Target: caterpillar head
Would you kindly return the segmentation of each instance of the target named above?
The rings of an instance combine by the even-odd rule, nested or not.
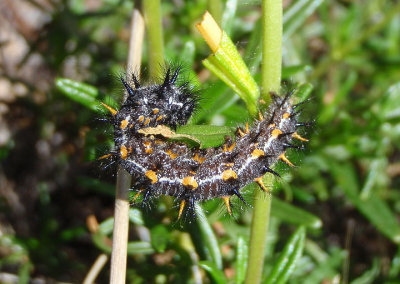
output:
[[[142,115],[146,117],[152,117],[153,126],[161,124],[174,128],[178,125],[185,125],[195,109],[197,99],[190,87],[188,87],[188,83],[185,83],[179,86],[175,85],[179,74],[180,68],[178,67],[170,78],[171,69],[168,67],[163,83],[154,85],[145,86],[141,86],[136,77],[133,74],[132,79],[135,89],[123,79],[121,79],[129,95],[123,105],[123,107],[130,108],[130,112]]]

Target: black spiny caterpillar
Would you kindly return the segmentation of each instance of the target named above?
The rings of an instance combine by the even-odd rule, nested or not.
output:
[[[245,202],[239,191],[244,186],[254,181],[264,190],[268,191],[262,180],[263,175],[268,172],[277,175],[270,167],[279,159],[292,165],[285,155],[286,148],[296,147],[291,144],[293,138],[303,141],[309,141],[297,134],[296,129],[304,124],[297,121],[296,105],[290,105],[290,93],[283,98],[272,94],[273,101],[267,110],[259,116],[250,129],[247,124],[245,129],[237,128],[235,140],[229,139],[221,147],[204,149],[189,148],[186,144],[168,141],[165,137],[157,135],[144,135],[140,130],[150,127],[167,126],[175,129],[177,125],[185,125],[195,108],[197,99],[186,83],[180,86],[175,85],[179,72],[178,67],[172,76],[168,68],[163,84],[141,87],[136,77],[132,75],[132,85],[121,78],[128,95],[118,111],[104,104],[103,105],[111,112],[114,129],[115,152],[104,156],[102,158],[114,156],[122,166],[133,176],[134,188],[139,191],[135,198],[143,192],[145,203],[151,196],[168,195],[176,197],[180,202],[179,217],[187,204],[192,211],[195,202],[209,200],[218,197],[222,197],[231,215],[230,196],[235,195]]]

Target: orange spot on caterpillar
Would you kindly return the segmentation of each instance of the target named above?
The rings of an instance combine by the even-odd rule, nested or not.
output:
[[[226,170],[222,173],[222,178],[225,182],[226,181],[230,179],[237,179],[238,177],[235,171],[234,171],[230,169]]]
[[[290,162],[290,161],[285,155],[285,153],[283,153],[278,157],[287,164],[292,167],[294,167],[294,164]]]
[[[157,114],[159,111],[159,109],[157,108],[155,108],[152,110],[153,114]]]
[[[272,129],[271,135],[275,138],[282,134],[283,133],[280,129],[276,128],[273,130]]]
[[[286,112],[285,112],[282,117],[284,118],[282,119],[286,119],[290,117],[290,113]]]
[[[164,117],[161,115],[158,117],[157,117],[156,121],[158,121],[162,119]]]
[[[260,157],[265,156],[265,152],[259,149],[254,149],[252,153],[251,154],[253,159],[256,159]]]
[[[180,219],[185,206],[186,202],[185,200],[181,200],[179,209],[178,218],[179,219]]]
[[[197,188],[198,186],[198,184],[196,180],[193,176],[188,176],[182,179],[182,184],[187,187],[188,187],[193,190]]]
[[[233,163],[226,163],[224,164],[228,167],[231,167],[235,164]]]
[[[140,115],[138,119],[139,123],[142,123],[144,121],[144,117],[142,114],[141,117]]]
[[[297,132],[294,132],[292,135],[292,137],[299,140],[304,142],[308,142],[309,140],[300,136]]]
[[[261,189],[268,193],[270,192],[264,184],[263,181],[263,177],[261,176],[262,177],[255,178],[254,181],[259,185]]]
[[[146,119],[143,124],[144,126],[148,124],[150,122],[150,118],[146,118]]]
[[[149,154],[153,152],[153,149],[151,148],[146,148],[145,151],[145,153]]]
[[[179,155],[175,153],[174,154],[171,150],[167,150],[165,153],[169,155],[171,159],[174,159],[178,157]]]
[[[126,159],[128,155],[128,151],[125,145],[122,145],[120,148],[120,152],[121,158],[125,160]]]
[[[189,171],[191,174],[196,175],[196,172],[192,171]]]
[[[128,121],[128,120],[125,119],[121,121],[120,127],[123,131],[127,126],[129,122]]]
[[[258,113],[259,122],[260,121],[264,120],[264,117],[260,111]]]
[[[270,125],[269,123],[268,128],[272,128],[276,126],[276,124],[274,123],[271,124]]]
[[[119,112],[106,104],[102,102],[100,103],[114,116]]]
[[[148,172],[147,170],[145,174],[146,176],[146,177],[150,179],[152,184],[156,183],[158,180],[156,172],[152,171],[153,170],[148,170]]]
[[[230,204],[230,197],[228,196],[222,196],[224,197],[220,197],[223,199],[228,211],[229,215],[231,216],[232,214]]]
[[[144,144],[146,147],[150,146],[151,144],[151,142],[149,141],[145,141]]]
[[[201,158],[197,152],[193,158],[193,160],[194,160],[201,164],[202,163],[203,163],[206,158],[202,157]]]

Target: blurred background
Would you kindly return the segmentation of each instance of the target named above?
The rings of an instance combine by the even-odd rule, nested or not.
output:
[[[283,176],[271,186],[274,195],[265,266],[266,275],[293,231],[301,225],[308,229],[304,252],[290,278],[291,283],[400,283],[400,190],[400,1],[373,0],[369,1],[287,0],[284,4],[283,74],[284,86],[308,82],[314,86],[313,97],[303,111],[303,120],[316,122],[302,133],[310,139],[306,151],[291,151],[288,156],[297,166],[294,170],[278,163],[277,170]],[[130,17],[133,7],[132,0],[0,0],[0,283],[31,283],[81,282],[98,256],[110,252],[115,180],[115,167],[95,161],[113,145],[110,126],[98,119],[104,116],[66,97],[55,85],[55,78],[64,77],[92,85],[98,100],[120,102],[123,92],[118,77],[123,74],[128,50]],[[238,283],[237,256],[238,243],[247,243],[252,211],[249,207],[234,206],[234,217],[227,217],[221,201],[212,201],[203,205],[211,230],[207,234],[199,221],[177,222],[176,204],[169,198],[161,198],[148,207],[132,207],[128,278],[128,283],[191,283],[200,280],[206,283],[219,282],[200,267],[198,262],[219,254],[225,281]],[[209,10],[236,44],[255,78],[259,78],[261,52],[260,25],[261,4],[259,0],[239,1],[189,1],[161,1],[166,62],[184,61],[185,71],[203,98],[191,123],[239,126],[249,119],[244,103],[227,87],[202,66],[201,61],[211,53],[195,28],[205,10]],[[108,283],[109,263],[105,263],[97,283]],[[143,54],[143,70],[147,65],[146,42]],[[243,190],[250,203],[253,188]],[[209,244],[208,238],[217,240],[218,248]]]

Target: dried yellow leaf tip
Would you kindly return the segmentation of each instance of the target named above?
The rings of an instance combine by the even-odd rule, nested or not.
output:
[[[100,103],[114,116],[119,112],[106,104],[102,102]]]
[[[200,23],[196,24],[196,27],[199,31],[202,36],[209,46],[213,53],[216,53],[220,45],[220,44],[222,37],[222,30],[218,25],[214,18],[212,16],[207,10],[206,12],[203,16],[203,20]]]

